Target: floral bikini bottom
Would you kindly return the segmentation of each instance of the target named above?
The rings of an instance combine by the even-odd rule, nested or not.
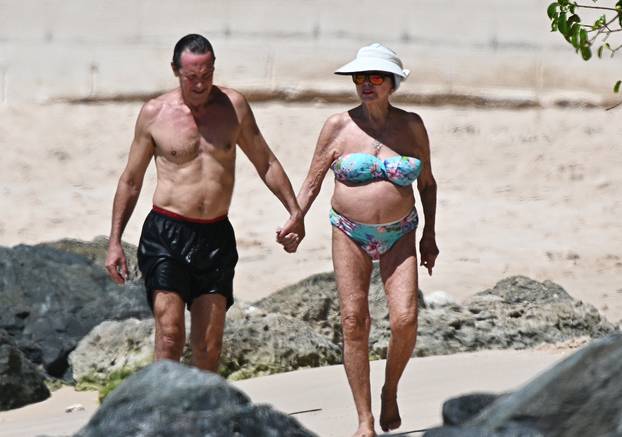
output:
[[[329,214],[330,223],[335,227],[343,232],[364,250],[371,258],[375,260],[379,259],[381,255],[388,251],[398,240],[408,233],[416,229],[418,224],[418,216],[415,206],[410,213],[402,219],[394,222],[383,224],[364,224],[353,221],[346,217],[341,215],[331,208]]]

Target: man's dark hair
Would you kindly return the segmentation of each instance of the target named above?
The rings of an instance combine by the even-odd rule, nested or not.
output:
[[[188,34],[180,39],[176,44],[174,48],[174,52],[172,62],[173,65],[177,70],[181,68],[180,59],[183,52],[187,50],[195,54],[205,54],[210,52],[213,53],[215,59],[215,54],[212,46],[208,39],[198,34]]]

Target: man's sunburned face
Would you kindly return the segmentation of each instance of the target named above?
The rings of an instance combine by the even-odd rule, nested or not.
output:
[[[192,53],[188,51],[184,51],[181,55],[180,60],[180,67],[175,73],[179,77],[182,94],[188,102],[196,104],[203,103],[207,100],[213,83],[214,63],[214,56],[212,52],[201,54]]]

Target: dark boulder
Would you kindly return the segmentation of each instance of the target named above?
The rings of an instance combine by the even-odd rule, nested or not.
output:
[[[314,436],[294,419],[276,411],[268,406],[254,406],[246,395],[215,374],[188,367],[171,361],[159,361],[133,375],[109,395],[90,421],[75,437],[140,436],[148,437],[181,435],[188,436],[246,436],[269,437],[284,436],[299,437]]]
[[[484,435],[507,435],[508,430],[521,430],[532,434],[520,434],[552,437],[615,436],[622,436],[622,365],[622,333],[618,332],[594,341],[545,372],[515,392],[501,397],[464,424],[463,428],[457,427],[440,428],[425,434],[426,437],[438,437],[458,435],[456,429],[470,432],[476,429]]]
[[[424,435],[424,437],[547,437],[539,431],[529,427],[517,424],[511,424],[492,431],[478,427],[449,427],[451,426],[437,428],[427,431]]]
[[[45,384],[43,375],[39,371],[35,365],[29,361],[13,342],[8,334],[4,330],[0,330],[0,411],[18,408],[26,405],[44,400],[50,396],[50,392]]]
[[[110,281],[103,266],[95,263],[92,258],[42,245],[34,246],[20,245],[12,248],[0,247],[0,307],[4,309],[0,314],[0,328],[5,329],[13,338],[18,346],[33,363],[43,365],[48,374],[55,377],[67,376],[68,365],[67,356],[90,330],[104,320],[120,320],[132,317],[141,318],[150,317],[151,313],[144,296],[144,286],[140,281],[129,282],[124,286],[119,286]]]
[[[51,242],[42,243],[37,246],[48,246],[66,252],[68,252],[83,256],[91,261],[94,265],[104,266],[107,255],[109,238],[104,236],[99,236],[90,241],[85,241],[73,239],[63,239]],[[137,247],[126,242],[122,242],[122,246],[126,257],[128,268],[129,280],[133,281],[142,277],[138,267],[137,256]]]
[[[442,411],[443,423],[448,426],[461,425],[481,412],[485,408],[497,399],[501,395],[488,393],[473,393],[448,400],[443,405]]]

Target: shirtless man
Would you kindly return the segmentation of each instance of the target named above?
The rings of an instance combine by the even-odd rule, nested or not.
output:
[[[288,252],[294,252],[304,234],[303,218],[289,180],[281,165],[263,138],[247,101],[238,91],[213,84],[215,54],[210,42],[200,35],[192,34],[182,38],[175,46],[172,64],[173,72],[179,80],[179,87],[148,102],[143,106],[138,117],[126,167],[120,178],[114,200],[111,232],[106,265],[108,273],[115,282],[123,284],[127,275],[127,263],[121,244],[121,237],[139,196],[145,172],[153,157],[157,171],[157,184],[153,199],[153,207],[144,224],[138,250],[138,262],[145,281],[147,297],[155,318],[155,359],[180,360],[185,341],[184,304],[191,312],[191,340],[193,364],[202,369],[216,371],[220,357],[226,310],[233,304],[232,285],[234,270],[238,258],[233,230],[227,218],[233,192],[236,149],[236,143],[254,165],[263,181],[290,213],[290,218],[277,233],[277,239]]]

